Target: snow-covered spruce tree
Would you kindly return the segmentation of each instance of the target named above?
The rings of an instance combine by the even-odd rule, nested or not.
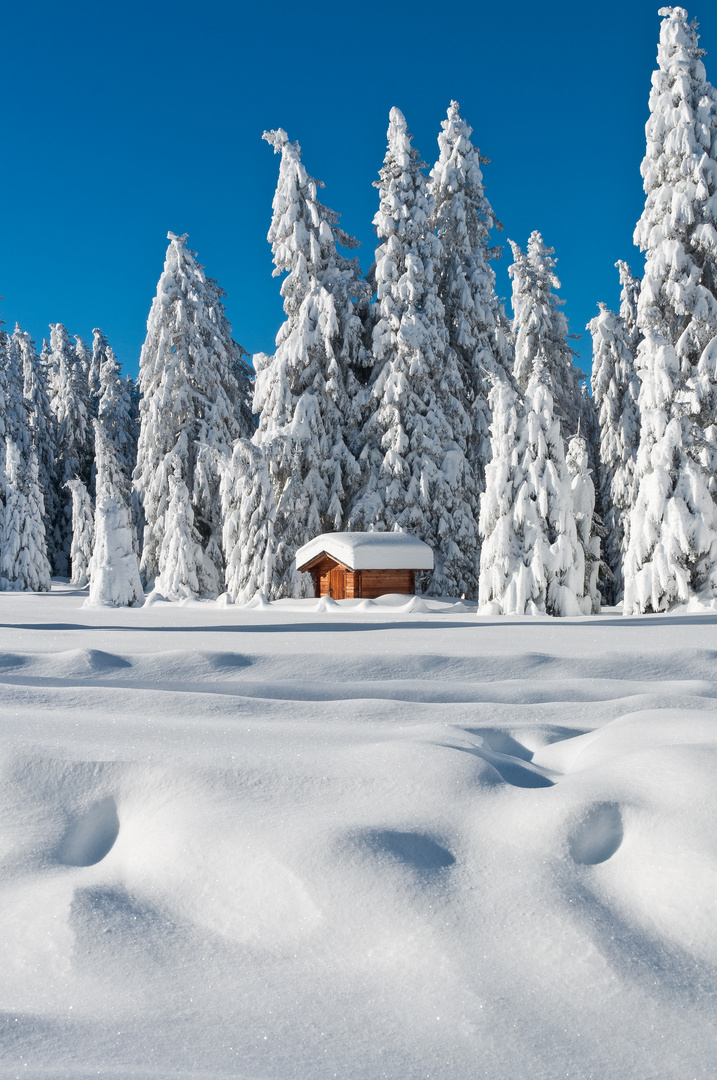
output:
[[[12,338],[16,349],[21,359],[23,376],[23,392],[28,408],[28,424],[37,459],[38,481],[43,498],[47,556],[52,567],[54,563],[54,523],[57,517],[58,501],[56,486],[56,433],[54,417],[50,407],[47,384],[47,374],[38,356],[29,334],[16,325]]]
[[[635,495],[635,470],[640,428],[638,401],[639,387],[631,346],[631,333],[623,318],[600,304],[600,314],[588,324],[593,343],[592,389],[600,426],[599,474],[600,500],[606,533],[605,557],[613,578],[605,583],[606,597],[611,604],[622,600],[623,588],[622,564],[627,550],[629,517]]]
[[[107,339],[101,329],[94,327],[91,359],[88,374],[88,384],[90,395],[96,403],[101,395],[100,379],[102,366],[106,359],[109,346]]]
[[[2,321],[0,321],[0,515],[5,502],[5,481],[6,475],[5,462],[6,416],[8,405],[8,383],[6,371],[8,355],[8,336],[3,328]]]
[[[442,242],[433,229],[434,207],[417,150],[412,146],[404,115],[395,107],[390,114],[387,151],[377,184],[381,201],[374,222],[379,241],[376,254],[373,350],[375,363],[369,387],[369,416],[363,428],[362,484],[349,512],[350,529],[406,530],[432,546],[436,565],[426,587],[429,594],[477,595],[478,534],[475,507],[475,482],[464,452],[468,420],[462,404],[465,394],[455,352],[449,347],[436,269],[442,258]]]
[[[50,574],[46,550],[43,500],[38,481],[37,460],[34,447],[29,404],[24,395],[23,340],[17,329],[11,337],[4,336],[5,365],[4,372],[5,381],[4,392],[5,403],[4,416],[6,437],[4,449],[5,467],[5,510],[0,546],[0,576],[5,588],[16,590],[49,590]]]
[[[5,436],[12,440],[21,455],[26,455],[32,443],[32,436],[30,424],[30,407],[24,396],[23,356],[16,333],[10,336],[3,331],[3,341],[0,347],[4,355],[0,356],[0,362],[3,368],[3,388],[4,406],[3,411]]]
[[[185,456],[181,447],[167,456],[170,469],[167,476],[168,496],[165,514],[162,543],[159,553],[158,574],[154,583],[156,591],[167,599],[173,600],[182,599],[197,595],[207,591],[202,583],[215,568],[206,566],[209,561],[202,548],[200,537],[195,525],[195,517],[188,488],[183,478]]]
[[[91,498],[85,485],[77,476],[65,484],[71,493],[72,516],[71,573],[71,583],[81,587],[87,585],[89,564],[92,555],[94,531],[94,518]]]
[[[261,449],[245,438],[236,442],[230,459],[226,461],[222,474],[221,497],[224,524],[223,535],[226,569],[226,587],[233,601],[240,604],[248,603],[258,592],[268,596],[272,586],[274,546],[273,534],[276,509],[273,490],[266,461]]]
[[[468,419],[467,433],[458,423],[454,428],[454,436],[466,454],[479,492],[485,488],[485,466],[490,459],[490,412],[488,401],[492,378],[500,370],[511,370],[513,361],[506,333],[507,321],[495,291],[495,274],[489,262],[500,254],[490,243],[490,230],[500,225],[485,194],[481,165],[489,162],[471,142],[472,129],[460,116],[458,102],[452,101],[438,138],[439,158],[431,171],[428,188],[435,201],[433,224],[442,242],[442,252],[437,268],[439,275],[439,294],[443,304],[449,346],[456,354],[463,387],[465,415],[458,420]]]
[[[39,486],[36,454],[31,441],[19,445],[9,437],[5,439],[5,491],[6,505],[0,514],[0,588],[11,590],[49,591],[51,582],[45,542],[44,509],[42,494]]]
[[[571,483],[565,460],[559,421],[553,416],[553,402],[542,361],[537,359],[526,390],[524,409],[517,409],[520,427],[513,429],[510,414],[517,404],[509,392],[493,402],[496,412],[493,429],[497,457],[495,475],[490,465],[488,474],[491,490],[485,497],[484,529],[486,552],[483,565],[481,598],[483,604],[504,614],[547,614],[555,616],[581,615],[580,598],[583,594],[585,573],[583,555],[572,510]],[[508,464],[497,464],[502,457]]]
[[[358,482],[359,468],[345,438],[354,406],[348,383],[355,384],[353,369],[364,367],[363,328],[355,309],[366,302],[369,287],[362,281],[357,261],[338,255],[337,245],[354,248],[357,243],[338,227],[338,215],[320,203],[316,195],[321,183],[309,176],[302,162],[299,144],[290,142],[285,131],[280,129],[263,134],[281,160],[268,239],[272,246],[276,276],[287,273],[281,287],[286,319],[277,335],[274,356],[259,354],[254,358],[256,373],[253,409],[258,415],[258,430],[254,440],[265,456],[275,496],[276,512],[271,592],[274,597],[308,595],[312,589],[311,577],[295,572],[295,550],[318,533],[342,528],[347,500]]]
[[[577,597],[582,614],[600,614],[601,596],[598,587],[598,579],[601,566],[600,549],[601,551],[600,533],[604,531],[596,519],[595,510],[595,489],[588,463],[587,441],[580,435],[574,435],[569,441],[566,456],[566,466],[571,479],[572,510],[575,521],[578,539],[582,549],[584,568],[583,588]]]
[[[625,613],[664,611],[695,596],[711,602],[717,599],[717,433],[715,427],[717,408],[717,91],[707,82],[695,24],[688,23],[684,8],[663,8],[657,70],[653,73],[646,155],[641,166],[647,203],[635,231],[635,243],[646,253],[645,270],[638,302],[637,327],[641,337],[636,358],[640,387],[641,434],[637,460],[637,495],[630,519],[628,548],[625,560]]]
[[[529,559],[529,588],[524,594],[526,613],[544,612],[557,616],[581,615],[579,599],[583,595],[585,568],[572,508],[571,481],[565,462],[564,445],[558,419],[554,416],[552,395],[547,374],[540,359],[535,364],[526,391],[526,444],[522,462],[524,480],[518,493],[515,516],[519,527],[523,527]]]
[[[640,333],[637,323],[637,315],[641,280],[634,276],[629,265],[624,260],[618,260],[615,265],[618,270],[621,287],[620,308],[619,312],[624,328],[624,338],[628,349],[634,359],[640,339]]]
[[[72,496],[70,482],[77,477],[85,487],[89,487],[92,461],[88,453],[89,420],[80,385],[84,375],[80,364],[76,364],[75,349],[63,324],[56,324],[51,327],[51,352],[47,360],[50,377],[50,405],[55,421],[57,444],[57,477],[58,511],[54,526],[55,573],[61,576],[70,576],[70,551],[72,544]]]
[[[528,575],[527,566],[530,556],[524,545],[525,533],[523,526],[516,521],[515,512],[516,501],[524,479],[523,469],[526,429],[524,405],[512,378],[507,374],[495,376],[489,397],[491,416],[491,457],[485,472],[485,490],[480,497],[480,532],[482,541],[480,560],[479,603],[482,613],[505,614],[525,611],[525,589],[522,579]]]
[[[88,605],[117,607],[141,604],[144,598],[140,580],[138,560],[135,552],[131,515],[127,500],[128,486],[127,474],[114,443],[105,430],[102,421],[95,421],[96,499],[93,548],[89,569],[90,584]]]
[[[94,377],[93,367],[94,357],[94,349],[90,350],[80,335],[75,335],[75,368],[78,390],[85,406],[87,414],[90,420],[95,416],[97,403],[92,381]],[[94,437],[91,422],[88,425],[88,440],[92,445],[92,449],[87,451],[86,456],[91,459],[94,453]]]
[[[170,525],[168,510],[173,498],[176,510],[182,502],[181,522],[190,521],[187,535],[196,536],[202,552],[196,577],[188,576],[202,595],[217,595],[224,571],[221,553],[221,521],[219,493],[219,459],[230,452],[234,440],[244,434],[242,413],[235,408],[243,393],[239,383],[239,348],[232,339],[215,284],[208,283],[203,270],[186,244],[187,237],[171,234],[164,267],[148,319],[147,334],[140,358],[140,427],[134,485],[144,518],[141,570],[150,586],[161,572],[162,553],[174,543],[166,533]]]
[[[529,238],[526,254],[514,242],[510,241],[514,261],[509,270],[512,281],[513,330],[515,337],[515,357],[514,374],[521,390],[525,392],[532,376],[535,363],[539,360],[542,370],[541,380],[548,386],[554,403],[555,417],[560,421],[562,434],[565,439],[579,430],[586,408],[581,388],[581,375],[573,363],[574,352],[568,342],[568,325],[561,308],[564,303],[553,291],[561,286],[555,271],[554,249],[546,247],[539,232],[534,231]]]
[[[126,379],[122,378],[119,365],[113,351],[100,331],[93,330],[95,337],[95,352],[100,355],[97,388],[97,416],[101,423],[104,437],[111,442],[124,479],[123,483],[128,486],[136,461],[138,435],[131,398],[131,391]],[[95,448],[100,444],[95,430]],[[129,493],[128,489],[123,491],[123,497],[128,497]],[[101,351],[98,347],[98,338],[102,344]]]
[[[230,343],[228,350],[228,366],[234,377],[226,380],[225,389],[234,413],[238,419],[238,428],[243,437],[250,437],[256,429],[255,419],[252,411],[254,371],[250,361],[250,355],[232,336],[232,328],[227,317],[223,302],[226,293],[215,279],[205,278],[210,316],[215,329],[215,333],[220,341]]]
[[[207,403],[197,441],[198,451],[196,460],[192,498],[197,526],[202,534],[202,522],[210,523],[207,542],[204,548],[208,560],[219,572],[219,582],[224,569],[220,489],[222,461],[231,450],[231,436],[248,437],[255,432],[255,424],[251,410],[252,382],[246,352],[232,337],[232,330],[222,302],[225,293],[214,279],[206,279],[206,299],[216,352],[198,353],[194,368],[196,385],[206,387]],[[213,386],[220,386],[223,392],[214,394]]]

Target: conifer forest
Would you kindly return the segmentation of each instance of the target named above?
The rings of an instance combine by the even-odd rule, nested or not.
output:
[[[495,615],[587,616],[622,601],[624,614],[664,612],[692,601],[717,605],[717,91],[708,80],[696,25],[677,7],[663,9],[641,172],[646,200],[633,237],[645,260],[641,278],[622,260],[615,264],[622,290],[619,312],[599,303],[588,327],[594,352],[589,379],[576,367],[551,238],[534,231],[524,249],[509,240],[510,310],[497,294],[494,269],[496,217],[484,183],[485,163],[469,120],[453,100],[442,123],[435,165],[426,165],[399,107],[390,108],[385,156],[378,172],[373,266],[365,276],[353,254],[356,243],[321,199],[322,184],[307,171],[299,146],[281,127],[263,134],[279,169],[267,232],[285,316],[273,354],[247,355],[226,316],[221,285],[207,274],[185,236],[169,233],[166,259],[149,312],[137,381],[125,376],[101,328],[88,343],[57,323],[40,346],[18,325],[0,330],[0,589],[48,591],[53,575],[89,588],[89,602],[120,607],[142,603],[146,589],[169,600],[227,594],[234,603],[313,595],[312,578],[296,571],[295,552],[320,532],[402,530],[430,544],[436,564],[418,583],[422,594],[478,600],[480,612]]]

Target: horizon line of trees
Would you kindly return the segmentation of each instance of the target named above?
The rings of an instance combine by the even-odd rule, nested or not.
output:
[[[647,199],[634,238],[647,257],[642,281],[617,262],[622,289],[619,313],[602,305],[589,326],[593,341],[592,396],[574,362],[553,251],[534,231],[524,252],[511,241],[512,321],[496,294],[491,231],[499,225],[484,190],[481,155],[454,101],[438,136],[439,156],[428,174],[399,109],[390,112],[386,154],[379,175],[375,262],[365,277],[349,252],[357,245],[317,196],[322,185],[305,171],[300,148],[281,128],[263,135],[281,160],[269,236],[286,315],[272,355],[257,354],[252,370],[227,321],[218,284],[206,276],[183,237],[173,234],[149,317],[137,384],[123,377],[105,336],[96,329],[91,350],[57,323],[39,356],[26,333],[0,331],[0,589],[48,589],[51,572],[88,587],[91,603],[141,603],[144,587],[170,599],[228,593],[234,602],[312,594],[312,579],[296,572],[295,551],[318,532],[403,529],[432,545],[436,568],[420,583],[427,594],[478,598],[482,612],[567,616],[598,612],[603,599],[631,613],[668,610],[679,603],[717,601],[717,93],[706,78],[696,27],[683,8],[664,8],[642,176]]]

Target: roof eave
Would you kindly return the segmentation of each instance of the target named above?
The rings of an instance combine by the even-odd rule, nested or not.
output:
[[[352,572],[356,569],[338,559],[333,555],[326,551],[321,551],[307,562],[301,565],[297,565],[297,571],[302,572],[309,572],[325,558],[331,559],[336,565]]]

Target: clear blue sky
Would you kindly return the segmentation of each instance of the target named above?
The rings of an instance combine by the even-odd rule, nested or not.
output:
[[[280,126],[301,143],[308,171],[325,182],[324,201],[342,214],[342,225],[363,242],[359,252],[364,269],[372,263],[377,194],[372,184],[383,159],[389,108],[401,107],[425,161],[435,161],[437,132],[451,98],[457,99],[482,151],[492,159],[484,171],[487,193],[505,229],[502,235],[524,245],[535,227],[556,250],[567,313],[586,370],[590,363],[589,336],[583,331],[599,300],[618,304],[617,258],[641,265],[631,237],[643,200],[639,171],[660,20],[656,0],[627,0],[622,4],[461,0],[450,5],[324,2],[251,4],[214,0],[40,3],[7,5],[3,20],[3,59],[0,65],[4,164],[0,178],[0,313],[10,329],[16,320],[40,342],[50,322],[61,321],[76,335],[101,325],[128,373],[136,373],[147,315],[163,263],[167,231],[186,232],[208,273],[223,285],[234,335],[249,351],[270,350],[283,313],[266,237],[278,162],[261,136],[263,129]],[[701,0],[688,13],[699,20],[709,78],[717,83],[717,4]],[[499,291],[509,296],[507,251],[499,267]]]

